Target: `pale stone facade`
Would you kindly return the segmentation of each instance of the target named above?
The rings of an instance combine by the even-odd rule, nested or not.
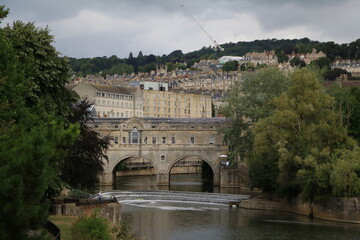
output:
[[[143,117],[143,100],[141,90],[138,88],[130,88],[96,84],[91,83],[87,83],[83,81],[71,89],[74,91],[81,97],[81,99],[87,98],[91,100],[95,109],[96,113],[98,117],[122,117],[126,118],[133,117]]]
[[[226,118],[172,118],[168,119],[158,118],[96,118],[94,122],[89,122],[88,126],[99,132],[103,136],[111,136],[112,140],[107,154],[109,158],[109,162],[104,162],[104,171],[100,179],[100,184],[105,185],[109,185],[113,184],[114,171],[120,162],[130,159],[137,159],[141,158],[144,162],[149,163],[154,167],[154,173],[157,174],[157,183],[161,185],[169,185],[169,175],[173,167],[180,161],[194,158],[195,157],[208,163],[212,169],[214,174],[214,185],[220,185],[219,173],[220,169],[220,161],[219,157],[227,153],[227,148],[223,141],[223,135],[218,131],[227,124]]]
[[[311,53],[296,53],[288,54],[287,56],[289,57],[289,61],[295,57],[297,57],[305,62],[305,64],[310,64],[312,60],[317,60],[322,57],[326,57],[326,53],[325,55],[322,51],[317,52],[317,50],[313,48]]]
[[[169,92],[161,91],[143,90],[144,106],[144,117],[176,118],[198,118],[202,117],[206,118],[210,118],[212,115],[211,111],[212,107],[211,100],[211,96],[209,95],[191,94],[187,93]]]

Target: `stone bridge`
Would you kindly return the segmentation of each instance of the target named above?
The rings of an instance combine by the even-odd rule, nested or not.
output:
[[[212,170],[214,178],[213,181],[214,185],[220,185],[220,167],[221,155],[227,155],[227,148],[223,143],[223,137],[219,133],[220,127],[227,123],[225,118],[120,118],[96,118],[95,122],[89,123],[89,126],[94,128],[104,136],[108,135],[112,137],[111,145],[108,153],[109,161],[105,163],[104,171],[100,178],[100,185],[110,185],[114,183],[116,171],[116,166],[122,161],[133,158],[142,159],[146,162],[150,162],[154,167],[157,178],[158,185],[169,185],[169,177],[171,169],[178,161],[193,157],[196,157],[208,163]]]

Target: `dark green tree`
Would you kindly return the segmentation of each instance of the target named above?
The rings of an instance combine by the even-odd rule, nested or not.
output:
[[[49,92],[33,83],[38,78],[28,72],[30,66],[36,67],[38,63],[32,63],[30,53],[27,56],[17,48],[18,45],[14,44],[14,39],[9,38],[9,29],[0,29],[0,176],[3,180],[0,186],[0,201],[3,205],[0,209],[0,239],[27,239],[28,230],[38,228],[47,220],[49,203],[46,195],[50,185],[58,185],[58,175],[56,167],[63,159],[69,146],[73,143],[78,133],[75,125],[69,125],[65,131],[63,121],[55,116],[55,110],[51,111],[48,105],[41,100],[39,96],[46,96],[46,99],[51,99],[49,95],[57,97],[51,94],[57,91],[50,88]],[[17,33],[24,38],[28,35]],[[39,57],[46,57],[45,52]],[[45,42],[35,42],[40,45]]]
[[[229,61],[225,63],[222,67],[222,70],[226,72],[232,71],[236,71],[238,68],[238,62],[234,60],[235,61]]]
[[[110,143],[110,138],[107,136],[101,137],[99,133],[86,126],[88,122],[92,121],[91,112],[92,103],[88,99],[84,99],[77,104],[74,104],[72,114],[69,116],[68,121],[73,124],[79,124],[80,128],[80,133],[74,145],[70,149],[61,168],[61,179],[71,187],[82,188],[92,188],[97,181],[97,177],[103,170],[104,161],[108,160],[106,153]]]

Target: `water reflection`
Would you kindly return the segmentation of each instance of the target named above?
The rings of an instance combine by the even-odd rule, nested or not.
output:
[[[335,223],[317,220],[312,221],[305,217],[291,214],[230,208],[224,205],[217,205],[188,202],[148,201],[139,200],[137,201],[126,201],[122,202],[122,211],[123,217],[130,216],[132,227],[140,239],[153,240],[196,240],[200,239],[217,240],[253,239],[256,240],[300,240],[306,239],[323,240],[356,240],[360,239],[360,229],[358,225]],[[170,187],[164,186],[157,186],[156,181],[156,176],[147,176],[123,177],[117,178],[116,189],[121,190],[163,190],[222,193],[235,193],[239,194],[244,193],[238,188],[222,188],[203,186],[200,174],[188,174],[186,175],[172,175],[170,179],[171,184]],[[109,188],[103,190],[113,190]]]
[[[315,239],[324,240],[347,239],[351,240],[359,239],[360,231],[357,225],[332,223],[318,220],[312,221],[305,217],[291,214],[256,211],[229,208],[222,205],[215,205],[181,202],[161,202],[150,201],[146,202],[129,203],[123,204],[123,213],[131,216],[132,220],[132,226],[140,239],[154,240],[157,239],[178,240],[183,239],[189,240],[202,239],[220,240],[251,239],[266,239],[289,240]]]

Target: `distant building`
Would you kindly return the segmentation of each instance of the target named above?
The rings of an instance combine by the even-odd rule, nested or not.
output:
[[[233,61],[240,61],[244,58],[243,57],[237,56],[224,56],[218,59],[218,60],[220,64],[225,64],[226,62]]]
[[[184,93],[172,92],[157,91],[147,90],[143,90],[144,106],[144,117],[174,118],[208,118],[212,117],[212,103],[210,95],[205,95]]]
[[[131,88],[97,84],[89,83],[83,81],[78,84],[71,89],[74,91],[83,99],[87,98],[93,102],[93,106],[92,113],[96,112],[97,117],[105,117],[118,118],[122,117],[126,118],[133,117],[143,117],[143,104],[142,93],[140,88]]]
[[[313,48],[311,53],[296,53],[294,52],[291,54],[286,55],[289,57],[289,61],[295,57],[297,57],[305,62],[305,64],[310,64],[312,60],[317,60],[322,57],[326,57],[326,53],[325,55],[322,51],[317,52],[317,50]]]
[[[140,82],[131,82],[129,85],[133,87],[138,87],[138,85],[141,89],[148,90],[164,91],[168,91],[169,89],[169,85],[168,83],[158,82],[142,81],[138,81]]]

